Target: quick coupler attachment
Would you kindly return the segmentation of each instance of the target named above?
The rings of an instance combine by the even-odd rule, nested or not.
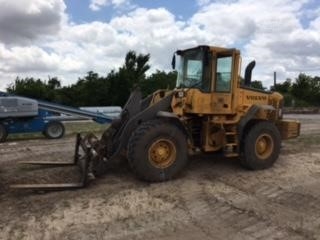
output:
[[[15,189],[27,189],[34,190],[49,191],[71,189],[82,188],[86,186],[88,182],[88,170],[92,155],[92,148],[91,144],[88,144],[87,137],[83,137],[78,133],[76,138],[75,151],[73,162],[65,162],[43,161],[24,161],[19,163],[28,164],[44,166],[61,167],[66,166],[76,166],[76,165],[80,168],[81,174],[80,181],[73,183],[61,183],[27,184],[17,184],[9,186]]]

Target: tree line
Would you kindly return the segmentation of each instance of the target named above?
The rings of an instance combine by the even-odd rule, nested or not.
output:
[[[292,79],[287,79],[282,83],[277,84],[271,88],[271,90],[280,92],[284,97],[284,102],[285,106],[300,107],[308,107],[312,106],[319,107],[320,105],[320,77],[316,76],[315,77],[309,76],[303,73],[300,73],[297,78],[293,82]]]
[[[174,89],[176,80],[176,71],[167,72],[158,70],[149,76],[145,76],[150,67],[148,63],[150,58],[150,54],[138,54],[134,51],[129,51],[125,57],[124,64],[117,69],[110,71],[106,76],[102,76],[92,71],[88,72],[85,76],[78,79],[76,83],[68,86],[61,86],[61,82],[56,76],[45,81],[31,77],[23,78],[17,77],[14,83],[7,87],[7,93],[58,103],[76,107],[83,106],[123,106],[126,102],[132,90],[138,86],[141,90],[144,97],[159,89]]]
[[[123,106],[126,102],[132,90],[136,87],[140,87],[144,97],[159,89],[174,89],[176,80],[176,71],[167,72],[158,70],[149,76],[145,76],[150,67],[148,63],[150,58],[150,54],[138,54],[134,51],[129,51],[126,55],[122,66],[109,72],[106,76],[102,76],[92,71],[88,72],[84,77],[78,79],[77,83],[67,86],[61,86],[61,81],[56,77],[50,78],[46,81],[30,77],[24,79],[17,77],[14,83],[7,88],[8,93],[49,101],[76,107],[83,106]],[[285,106],[303,107],[312,106],[320,106],[320,77],[316,76],[312,77],[302,73],[294,81],[288,79],[271,87],[270,91],[277,91],[283,94]],[[251,87],[266,90],[261,81],[256,80],[251,82]]]

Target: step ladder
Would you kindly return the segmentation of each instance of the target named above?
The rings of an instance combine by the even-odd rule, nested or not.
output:
[[[239,155],[239,146],[238,133],[236,127],[236,125],[232,124],[224,124],[223,126],[225,130],[225,137],[226,143],[223,148],[224,155],[227,157],[238,157]]]

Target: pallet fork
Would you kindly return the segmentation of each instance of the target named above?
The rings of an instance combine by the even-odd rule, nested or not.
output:
[[[102,135],[100,140],[92,133],[90,133],[85,136],[77,135],[75,150],[74,161],[72,162],[55,162],[27,161],[21,163],[46,166],[67,166],[78,165],[81,170],[81,180],[76,183],[35,184],[21,184],[11,185],[11,188],[20,189],[28,189],[42,191],[48,191],[70,189],[82,188],[87,185],[90,175],[97,176],[104,174],[108,167],[108,163],[111,163],[116,160],[127,146],[129,141],[129,137],[142,121],[146,121],[157,118],[160,110],[160,112],[170,108],[173,96],[173,92],[171,92],[165,96],[162,99],[151,106],[149,106],[153,98],[153,94],[142,100],[142,95],[140,90],[136,89],[131,94],[118,119],[113,120],[108,129],[106,129]],[[80,155],[79,150],[82,150],[83,155]]]
[[[91,156],[92,147],[86,143],[86,138],[82,136],[78,133],[76,138],[76,142],[74,158],[74,162],[60,162],[38,161],[23,161],[18,163],[27,164],[43,166],[62,167],[67,166],[79,166],[81,173],[81,177],[79,182],[71,183],[55,183],[45,184],[47,183],[41,184],[15,184],[10,186],[11,188],[16,189],[25,189],[32,190],[49,191],[60,190],[75,189],[82,188],[86,186],[88,182],[89,164]],[[81,146],[84,153],[83,157],[79,152]]]

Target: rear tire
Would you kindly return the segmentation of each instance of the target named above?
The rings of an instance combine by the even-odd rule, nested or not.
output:
[[[248,134],[245,136],[243,145],[241,161],[242,165],[247,168],[252,170],[256,170],[265,169],[271,167],[278,158],[280,151],[281,141],[281,137],[278,129],[273,123],[265,121],[266,122],[260,122],[256,124],[251,128],[249,130]]]
[[[129,140],[128,149],[128,160],[131,167],[135,173],[139,178],[147,181],[156,182],[166,181],[175,177],[186,165],[188,161],[187,146],[187,142],[186,137],[182,131],[178,127],[171,123],[164,120],[153,120],[141,124],[133,133]]]
[[[4,125],[2,124],[0,124],[0,142],[5,142],[8,135],[8,133]]]
[[[44,129],[44,134],[47,138],[52,139],[58,139],[63,137],[65,132],[65,130],[64,126],[61,122],[57,121],[50,121],[46,126],[45,131]]]

